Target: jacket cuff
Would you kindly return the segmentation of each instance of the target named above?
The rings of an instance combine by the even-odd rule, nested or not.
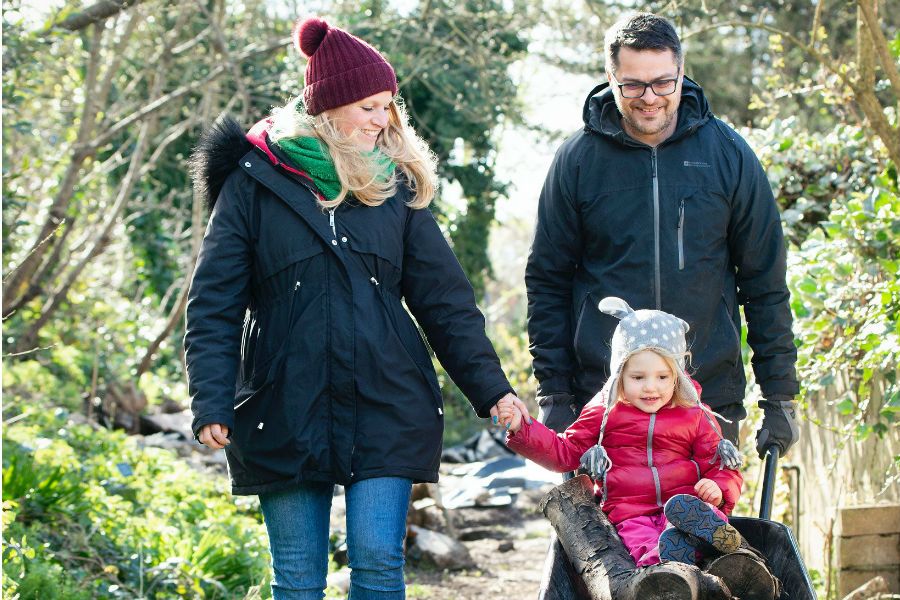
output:
[[[799,393],[799,385],[796,381],[790,380],[771,380],[760,383],[760,386],[763,396],[768,399],[772,399],[776,396],[789,396],[791,400]]]
[[[794,396],[790,395],[774,394],[770,394],[772,395],[765,396],[763,401],[766,401],[774,403],[787,402],[791,402],[794,400]]]
[[[233,411],[230,413],[221,412],[217,413],[210,413],[195,417],[192,424],[192,430],[195,440],[199,441],[198,438],[199,432],[205,425],[214,424],[220,424],[226,426],[230,433],[234,428],[234,418]]]
[[[564,376],[555,376],[542,381],[538,383],[537,391],[537,395],[544,396],[559,393],[566,393],[571,394],[571,386],[569,378]]]
[[[478,417],[482,418],[486,418],[490,417],[490,411],[502,397],[509,393],[515,394],[515,390],[506,381],[501,385],[495,386],[487,391],[486,396],[489,399],[476,406],[473,402],[473,407]]]

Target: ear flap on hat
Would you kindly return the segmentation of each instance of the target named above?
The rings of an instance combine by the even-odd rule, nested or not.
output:
[[[606,297],[599,302],[598,309],[603,312],[621,320],[635,311],[623,300],[617,297]]]

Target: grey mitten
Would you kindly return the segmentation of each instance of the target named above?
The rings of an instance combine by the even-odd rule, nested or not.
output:
[[[583,471],[596,481],[602,479],[612,465],[607,453],[601,444],[598,443],[587,450],[581,457],[579,467],[579,471]]]
[[[756,437],[756,447],[760,458],[764,457],[768,448],[772,446],[779,447],[781,455],[785,454],[790,447],[799,439],[799,431],[796,419],[796,407],[794,402],[784,397],[758,402],[764,413],[763,420]]]
[[[539,408],[539,413],[538,417],[541,422],[549,428],[557,432],[565,431],[577,418],[578,414],[573,394],[562,392],[537,397]]]

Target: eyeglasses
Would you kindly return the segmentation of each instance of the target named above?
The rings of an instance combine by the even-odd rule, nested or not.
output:
[[[637,82],[619,83],[613,75],[612,78],[618,87],[623,98],[635,99],[643,97],[648,87],[652,89],[654,94],[658,96],[665,96],[670,95],[676,91],[680,66],[674,78],[657,80],[649,83]]]

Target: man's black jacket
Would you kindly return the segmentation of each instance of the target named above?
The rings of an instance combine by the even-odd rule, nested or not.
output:
[[[685,77],[676,132],[656,148],[637,142],[624,132],[611,90],[606,83],[594,89],[584,104],[584,128],[570,137],[558,150],[541,192],[535,236],[526,269],[530,346],[540,393],[572,392],[581,405],[599,391],[608,376],[611,336],[618,320],[599,311],[596,304],[606,296],[622,297],[635,309],[653,308],[667,311],[689,322],[688,343],[695,377],[703,386],[703,401],[713,407],[742,402],[746,383],[741,356],[739,306],[744,307],[755,375],[765,397],[793,396],[798,390],[786,273],[785,247],[778,211],[767,179],[753,151],[737,133],[713,116],[700,87]]]
[[[233,438],[226,451],[234,494],[255,494],[287,488],[307,480],[346,484],[371,477],[398,476],[420,481],[437,481],[443,426],[442,398],[429,351],[400,300],[405,300],[442,364],[482,417],[510,387],[484,331],[484,318],[475,306],[474,292],[429,210],[408,208],[408,189],[401,184],[396,195],[377,208],[346,201],[335,210],[333,220],[318,205],[310,185],[280,162],[261,135],[254,148],[234,121],[213,127],[194,156],[197,179],[213,207],[192,282],[186,314],[185,347],[195,435],[205,424],[220,423],[229,427]]]

